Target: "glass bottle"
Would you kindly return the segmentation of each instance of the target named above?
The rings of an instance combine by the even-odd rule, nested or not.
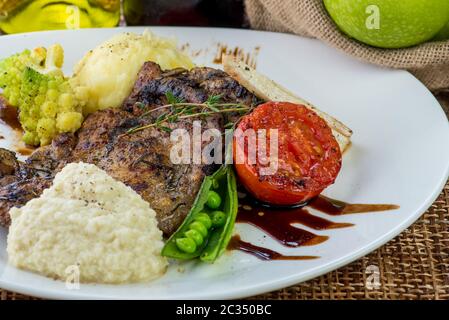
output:
[[[112,27],[118,25],[120,18],[120,0],[70,0],[66,1],[50,0],[0,0],[0,29],[6,33],[17,33],[44,30],[67,29],[89,28],[98,27]]]
[[[162,25],[185,26],[204,26],[227,27],[247,27],[244,16],[244,9],[243,0],[124,0],[124,15],[128,25]]]

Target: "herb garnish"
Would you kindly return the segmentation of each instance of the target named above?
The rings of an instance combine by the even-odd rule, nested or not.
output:
[[[164,131],[169,132],[173,131],[168,127],[163,125],[166,123],[173,123],[183,119],[198,117],[204,117],[215,114],[236,112],[245,113],[252,109],[250,107],[244,104],[234,103],[221,103],[222,95],[215,95],[211,96],[203,103],[188,103],[177,97],[172,92],[168,92],[165,94],[168,104],[157,107],[142,114],[140,117],[145,117],[157,111],[164,110],[152,123],[143,126],[139,126],[129,129],[126,134],[137,132],[148,128],[155,127]],[[233,126],[233,123],[227,123],[225,127]]]

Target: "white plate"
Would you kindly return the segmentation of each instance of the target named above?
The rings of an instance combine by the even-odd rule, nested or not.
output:
[[[181,267],[173,264],[165,276],[156,281],[142,284],[117,286],[103,285],[81,285],[80,290],[67,290],[64,283],[51,280],[7,265],[6,242],[6,229],[0,229],[0,287],[31,295],[53,298],[205,299],[236,298],[254,295],[292,285],[320,275],[342,266],[372,251],[397,235],[417,219],[435,200],[447,179],[449,171],[449,123],[438,102],[422,84],[407,72],[383,69],[356,61],[317,41],[284,34],[224,29],[180,28],[153,28],[157,34],[177,37],[180,43],[188,42],[192,51],[204,48],[203,55],[196,57],[197,62],[211,64],[217,42],[225,43],[232,47],[239,47],[249,52],[260,46],[257,66],[259,70],[342,121],[354,130],[353,145],[345,155],[343,169],[336,182],[325,194],[348,202],[369,203],[391,203],[401,205],[400,211],[336,217],[331,220],[355,223],[353,228],[318,232],[330,236],[329,240],[319,245],[294,249],[286,249],[270,239],[264,239],[261,232],[247,225],[238,225],[236,229],[245,240],[264,245],[284,253],[302,255],[319,255],[321,259],[306,261],[281,261],[263,262],[244,253],[233,251],[212,266],[189,262]],[[1,58],[31,47],[61,43],[66,51],[66,71],[70,72],[73,65],[84,53],[120,30],[116,29],[64,31],[5,36],[0,37]],[[0,133],[8,138],[0,141],[0,146],[4,147],[13,139],[3,126]]]

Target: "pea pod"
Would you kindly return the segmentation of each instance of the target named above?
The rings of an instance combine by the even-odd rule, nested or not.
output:
[[[224,193],[222,211],[226,216],[224,224],[215,228],[209,239],[207,245],[202,252],[200,259],[204,262],[212,263],[224,252],[232,236],[233,231],[238,209],[238,202],[236,178],[232,167],[228,166],[225,180],[224,178],[220,183],[220,190],[222,195]]]
[[[212,262],[223,253],[231,237],[237,213],[237,201],[236,180],[232,167],[225,165],[212,175],[205,177],[199,192],[189,213],[182,224],[178,229],[167,241],[162,251],[162,255],[167,257],[184,260],[194,259],[200,257],[201,261]],[[223,212],[225,216],[220,226],[212,224],[212,219],[213,213],[218,210]],[[214,194],[215,200],[219,199],[219,201],[214,201],[214,204],[220,203],[218,208],[212,208],[207,204],[210,199],[210,193]]]

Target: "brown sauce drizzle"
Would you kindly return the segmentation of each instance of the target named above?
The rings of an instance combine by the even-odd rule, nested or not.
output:
[[[241,48],[237,47],[233,48],[229,48],[226,44],[217,43],[217,51],[213,60],[213,63],[218,64],[222,64],[222,59],[224,55],[230,55],[247,64],[253,68],[256,68],[257,62],[257,58],[261,47],[256,47],[250,52],[246,52]]]
[[[19,121],[17,109],[13,107],[8,105],[4,100],[4,99],[0,97],[0,120],[7,125],[13,129],[16,130],[22,131],[22,129],[21,125]]]
[[[241,240],[240,236],[236,235],[232,237],[228,246],[228,249],[233,250],[239,250],[245,252],[254,256],[262,260],[307,260],[316,259],[319,257],[313,256],[297,256],[283,255],[275,251],[265,248],[257,246],[245,241]]]
[[[308,203],[308,207],[309,206],[314,209],[333,216],[361,213],[376,212],[384,211],[395,210],[399,208],[399,206],[390,204],[351,204],[338,200],[332,199],[322,195],[320,195]]]
[[[352,224],[346,223],[337,223],[312,215],[304,208],[295,208],[291,209],[287,208],[269,208],[256,203],[251,197],[246,197],[240,201],[237,222],[248,223],[266,232],[283,245],[290,247],[294,247],[315,245],[323,242],[327,240],[328,236],[319,236],[305,230],[298,228],[292,225],[298,223],[309,227],[315,230],[323,230],[341,228],[352,226]]]
[[[330,237],[318,235],[297,227],[293,224],[301,224],[315,230],[325,230],[350,227],[354,225],[350,223],[337,223],[311,214],[305,207],[309,207],[329,215],[334,216],[359,213],[375,212],[399,209],[399,206],[387,204],[351,204],[347,203],[320,195],[309,202],[298,206],[290,207],[278,207],[260,203],[250,196],[245,196],[239,200],[239,209],[237,218],[237,222],[244,223],[248,223],[262,230],[284,246],[290,247],[309,246],[318,244],[325,241]],[[288,258],[283,259],[281,254],[268,249],[259,247],[243,241],[239,238],[235,238],[230,244],[229,249],[243,251],[253,255],[263,260],[301,260]]]
[[[17,152],[22,155],[25,156],[31,155],[34,151],[36,149],[25,147],[19,147],[18,149],[17,147]]]
[[[35,148],[31,146],[26,145],[19,139],[22,137],[23,131],[22,127],[19,121],[19,117],[18,110],[10,105],[8,103],[4,97],[0,96],[0,122],[8,126],[13,130],[19,141],[15,142],[14,148],[20,155],[27,156],[32,154]],[[4,137],[0,135],[0,139],[4,139]]]

